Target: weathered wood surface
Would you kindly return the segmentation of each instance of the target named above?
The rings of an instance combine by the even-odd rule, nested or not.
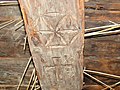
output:
[[[108,3],[96,2],[88,2],[90,3],[86,3],[85,8],[90,9],[98,10],[102,10],[115,11],[120,11],[120,2],[116,3],[117,2],[112,3]]]
[[[119,22],[120,20],[119,16],[120,18],[120,11],[114,11],[100,10],[90,10],[86,9],[85,14],[86,12],[86,20],[88,21],[92,20],[93,21],[97,21],[95,20],[100,21],[109,21],[110,20],[115,22]],[[93,15],[93,13],[94,13],[94,14]],[[114,18],[113,19],[113,17],[114,17]]]
[[[104,88],[102,86],[98,85],[85,85],[83,89],[84,90],[102,90]],[[119,87],[114,88],[114,90],[120,90],[120,86],[117,86]]]
[[[85,85],[83,88],[83,90],[99,90],[103,89],[103,87],[99,85]],[[0,85],[0,90],[16,90],[17,86],[18,85]],[[25,90],[27,86],[28,85],[22,85],[21,88],[21,90]],[[120,86],[119,86],[113,89],[117,90],[120,90]]]
[[[1,67],[0,71],[5,71],[2,73],[0,81],[3,81],[3,78],[5,78],[4,80],[4,84],[2,83],[0,83],[0,90],[4,90],[2,89],[9,90],[16,90],[13,86],[18,83],[22,74],[27,61],[29,56],[29,50],[24,56],[23,49],[23,42],[24,34],[20,34],[25,32],[23,31],[25,30],[19,30],[15,32],[15,36],[14,37],[13,32],[10,31],[15,31],[12,29],[13,25],[12,25],[2,30],[0,30],[0,57],[4,57],[4,59],[2,58],[0,58],[0,63],[5,65],[1,65]],[[84,64],[87,69],[97,70],[100,71],[113,74],[120,75],[120,69],[119,71],[120,65],[120,55],[119,51],[120,47],[120,35],[113,35],[115,36],[97,37],[96,39],[94,38],[85,39],[84,59],[85,63],[86,64]],[[119,14],[111,13],[111,15],[108,13],[105,12],[108,10],[99,10],[87,8],[86,17],[86,25],[85,23],[86,28],[101,26],[111,24],[110,21],[108,24],[108,20],[110,20],[114,21],[118,23],[120,22]],[[16,19],[20,17],[20,12],[18,6],[3,6],[1,7],[0,8],[1,9],[0,16],[0,21],[3,21],[11,19]],[[105,5],[111,3],[111,4],[118,3],[118,5],[120,0],[89,0],[89,2],[87,2],[87,5],[92,5],[90,6],[95,7],[96,2],[98,4],[104,3]],[[84,81],[87,86],[83,89],[88,90],[99,90],[103,87],[94,85],[92,84],[97,84],[87,77]],[[96,77],[98,78],[103,81],[104,81],[108,84],[115,84],[113,83],[118,81],[101,77]],[[116,90],[120,90],[120,88],[119,86],[114,89]],[[20,35],[16,42],[16,40],[13,39]],[[5,73],[7,73],[10,72],[7,76],[4,76]],[[7,85],[11,83],[8,82],[15,82],[11,84],[13,85]],[[14,78],[15,79],[10,79],[10,77]],[[12,14],[7,12],[11,12],[12,10]],[[16,73],[18,76],[15,75],[15,74],[12,73]],[[101,17],[106,17],[104,18],[99,18]],[[12,69],[16,69],[16,71],[14,70]],[[30,79],[26,79],[26,81],[28,80]],[[114,8],[113,12],[115,10]],[[14,62],[13,63],[9,63],[12,62]],[[20,63],[19,64],[19,65],[16,64]],[[29,73],[28,77],[30,75]],[[88,11],[91,10],[93,11]],[[2,39],[1,37],[2,34]],[[17,84],[15,87],[16,88]],[[4,64],[3,62],[4,60]]]
[[[84,7],[83,3],[84,4],[83,0],[70,0],[72,1],[66,0],[34,0],[34,3],[33,0],[19,0],[25,24],[26,30],[28,36],[28,40],[35,65],[41,85],[42,89],[45,90],[80,90],[82,89],[83,81],[83,57],[84,37]]]
[[[90,1],[85,3],[85,5],[86,11],[85,9],[86,15],[85,20],[89,21],[91,20],[93,21],[98,20],[102,21],[101,20],[105,21],[106,20],[116,21],[120,21],[120,9],[119,11],[120,7],[119,9],[120,5],[120,1],[118,0],[117,2],[116,0],[114,1],[111,0],[107,1],[106,0],[102,1],[93,1],[95,0],[91,1],[91,0]],[[20,13],[19,9],[18,11],[19,7],[17,6],[0,6],[0,11],[7,11],[5,12],[0,13],[0,20],[3,21],[11,19],[21,18]]]
[[[24,28],[20,28],[19,30],[15,31],[15,26],[14,28],[15,23],[12,24],[3,29],[0,29],[0,57],[12,57],[16,58],[17,57],[21,57],[21,58],[25,57],[25,58],[30,56],[29,54],[29,50],[28,47],[26,53],[24,53],[23,48],[24,39],[25,35],[25,31]]]
[[[17,6],[0,6],[0,11],[3,13],[0,13],[0,21],[4,21],[8,20],[12,19],[10,20],[21,18],[21,15],[19,14],[21,14],[19,10],[19,7]]]
[[[94,21],[92,20],[97,21],[95,20],[102,21],[108,21],[109,20],[113,21],[117,22],[115,21],[119,22],[120,20],[119,16],[120,18],[120,0],[114,0],[116,1],[112,0],[87,0],[89,1],[85,3],[85,5],[86,11],[85,9],[86,16],[86,20],[89,21],[91,20]]]
[[[20,82],[21,76],[26,65],[28,60],[28,58],[17,58],[19,57],[15,58],[16,57],[12,58],[13,57],[10,58],[0,57],[0,85],[18,85],[19,80]],[[23,84],[27,84],[28,82],[29,77],[30,79],[30,74],[31,74],[33,67],[32,69],[32,64],[30,68],[29,70],[30,71],[28,71]]]

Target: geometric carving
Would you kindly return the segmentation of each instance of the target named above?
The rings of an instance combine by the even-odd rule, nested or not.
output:
[[[63,85],[70,85],[75,88],[78,87],[76,86],[78,85],[74,86],[74,81],[72,84],[72,81],[76,80],[76,71],[75,66],[74,66],[71,64],[62,64],[61,59],[60,57],[53,57],[52,60],[54,64],[53,66],[44,66],[45,75],[47,80],[46,84],[47,83],[50,83],[46,86],[55,86],[55,85],[62,88],[62,87],[66,87],[62,85],[64,84],[63,83],[67,82],[68,83]],[[69,79],[70,83],[66,81],[68,81]],[[49,85],[50,84],[52,85]]]
[[[79,30],[80,29],[76,26],[78,26],[76,22],[75,18],[71,17],[73,16],[67,15],[69,16],[63,16],[58,22],[57,20],[57,24],[55,25],[51,25],[51,23],[50,23],[44,19],[46,16],[42,16],[39,18],[43,18],[40,20],[44,20],[40,22],[44,22],[44,28],[43,30],[41,26],[39,31],[43,36],[43,38],[46,38],[45,43],[46,41],[45,46],[48,47],[50,46],[52,49],[52,47],[56,48],[55,47],[57,48],[67,46],[70,44],[71,44],[76,40]],[[53,18],[53,16],[52,16],[49,16],[49,19],[47,20],[51,21],[54,21],[50,18],[52,17],[52,18],[53,20]],[[58,19],[58,17],[55,16],[54,17],[55,20],[57,18]],[[47,13],[49,14],[47,15],[52,15],[51,14]],[[55,26],[57,27],[52,27]]]
[[[83,19],[82,15],[83,11],[81,7],[83,8],[83,6],[78,5],[84,2],[81,0],[19,0],[21,8],[24,18],[26,28],[26,32],[28,36],[28,40],[31,52],[38,76],[40,77],[39,80],[40,81],[42,90],[81,90],[82,86],[82,65],[83,39],[83,30],[82,32],[83,27],[82,23]],[[77,10],[80,9],[82,10]],[[81,15],[80,17],[78,16]]]

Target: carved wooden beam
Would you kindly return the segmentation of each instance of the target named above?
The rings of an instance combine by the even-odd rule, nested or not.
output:
[[[38,77],[41,84],[42,90],[80,90],[82,89],[83,81],[83,57],[84,37],[84,0],[33,0],[19,0],[20,5],[23,16],[29,43],[31,54],[32,52],[33,59],[37,72]]]

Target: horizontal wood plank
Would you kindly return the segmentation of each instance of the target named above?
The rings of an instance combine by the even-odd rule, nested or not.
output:
[[[87,9],[85,10],[86,16],[86,20],[89,21],[89,20],[96,21],[111,21],[109,20],[113,21],[117,22],[115,21],[120,22],[120,17],[119,19],[120,15],[120,11],[115,11],[101,10],[91,10]]]
[[[0,85],[11,85],[18,84],[21,78],[23,72],[27,63],[28,59],[29,58],[10,58],[0,57]],[[28,79],[29,80],[33,67],[32,69],[32,64],[28,72],[27,73],[26,77],[25,78],[24,83],[28,83]]]
[[[120,3],[101,3],[93,2],[91,3],[90,1],[89,3],[85,3],[85,8],[88,9],[101,10],[108,10],[111,11],[109,10],[114,11],[119,11],[120,9]]]
[[[103,87],[99,85],[85,85],[83,89],[84,90],[100,90],[104,88],[105,87]],[[118,86],[113,89],[117,90],[120,90],[120,86]]]

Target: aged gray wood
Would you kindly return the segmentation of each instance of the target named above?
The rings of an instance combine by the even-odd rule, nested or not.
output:
[[[40,83],[43,90],[81,90],[82,86],[83,78],[83,69],[82,71],[83,65],[83,57],[84,37],[84,23],[83,10],[84,12],[83,5],[83,0],[33,0],[19,0],[20,5],[24,20],[27,34],[28,36],[28,40],[30,47],[31,52],[33,57],[36,69],[37,70]]]

